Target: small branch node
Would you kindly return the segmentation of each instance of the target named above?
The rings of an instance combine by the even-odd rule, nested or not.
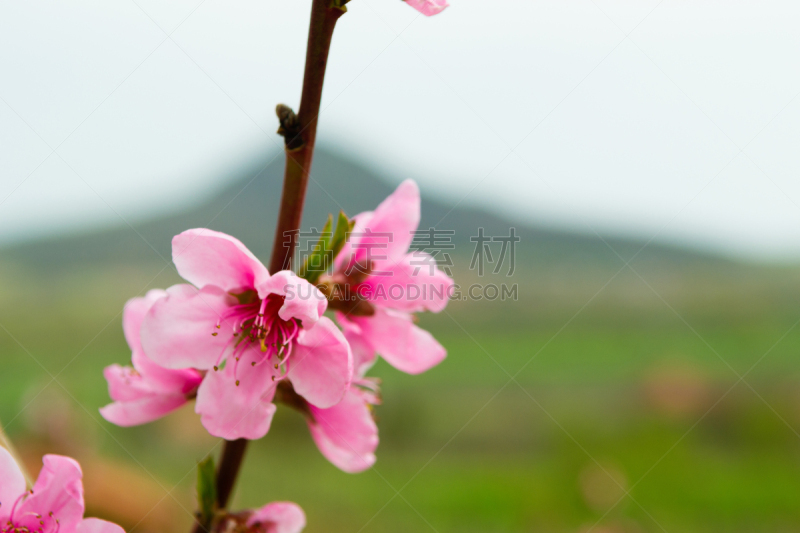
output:
[[[288,150],[295,150],[303,146],[304,142],[301,136],[301,129],[300,122],[297,115],[290,107],[279,103],[276,107],[276,114],[279,118],[280,126],[277,133],[283,136],[285,140],[285,145]]]

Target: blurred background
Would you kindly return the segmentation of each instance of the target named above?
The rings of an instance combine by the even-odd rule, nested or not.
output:
[[[234,507],[291,499],[306,508],[310,532],[784,532],[800,530],[800,361],[800,306],[800,158],[800,38],[797,2],[456,0],[443,14],[427,20],[398,0],[352,0],[335,34],[303,227],[321,227],[329,212],[370,210],[404,178],[416,178],[423,193],[423,229],[434,227],[452,236],[437,244],[464,296],[420,322],[448,348],[449,358],[423,376],[407,376],[380,362],[372,373],[382,378],[384,404],[376,409],[381,435],[377,466],[359,475],[342,474],[318,453],[299,414],[280,408],[270,434],[249,449]],[[34,473],[44,453],[68,453],[84,465],[88,513],[116,520],[130,532],[189,531],[196,462],[221,446],[203,430],[191,406],[153,424],[127,430],[109,425],[96,410],[109,402],[102,367],[130,361],[120,324],[125,300],[180,281],[170,261],[170,238],[188,227],[208,227],[235,235],[266,262],[271,245],[284,164],[274,105],[298,106],[310,1],[130,0],[0,1],[0,420]],[[488,237],[519,236],[513,256],[496,240],[475,249],[480,227]]]

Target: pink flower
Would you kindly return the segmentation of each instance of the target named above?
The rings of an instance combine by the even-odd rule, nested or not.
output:
[[[402,371],[413,374],[420,373],[438,364],[446,356],[446,351],[431,335],[414,324],[412,313],[425,310],[440,312],[447,304],[453,281],[437,267],[434,258],[423,252],[407,253],[420,219],[420,204],[419,189],[413,180],[406,180],[372,212],[361,213],[355,217],[356,223],[350,239],[336,259],[334,275],[320,278],[320,288],[328,295],[332,306],[338,310],[337,320],[358,359],[365,365],[371,364],[377,351],[391,365]]]
[[[132,368],[114,364],[106,368],[104,373],[109,385],[109,394],[114,402],[100,409],[102,416],[112,423],[126,427],[150,422],[163,416],[185,404],[195,393],[203,377],[198,371],[191,369],[172,370],[163,368],[144,355],[140,340],[140,328],[145,315],[157,300],[166,297],[167,293],[161,290],[150,290],[144,298],[134,298],[128,301],[123,312],[123,328],[126,339],[132,352]]]
[[[246,524],[250,531],[261,533],[300,533],[304,528],[306,524],[306,518],[304,513],[298,505],[290,502],[273,502],[252,513],[247,520]]]
[[[83,519],[85,505],[83,497],[82,474],[79,464],[71,458],[55,455],[46,455],[43,459],[43,467],[32,490],[27,490],[24,477],[19,467],[6,449],[0,447],[0,533],[125,533],[119,525],[94,518]]]
[[[256,439],[267,434],[275,408],[272,402],[277,381],[288,378],[297,392],[310,403],[321,408],[333,407],[342,399],[349,387],[353,371],[352,355],[347,341],[330,319],[322,316],[327,306],[326,298],[312,285],[288,270],[271,275],[260,261],[237,239],[208,229],[192,229],[173,238],[173,260],[180,275],[194,285],[178,285],[168,288],[166,296],[155,301],[145,316],[141,328],[141,342],[145,354],[159,365],[169,369],[198,369],[206,373],[197,391],[196,409],[206,429],[213,435],[231,440],[239,438]]]
[[[444,10],[449,5],[446,0],[405,0],[410,6],[427,16],[432,16],[437,14]]]
[[[250,533],[299,533],[305,528],[306,520],[304,512],[297,504],[290,502],[273,502],[257,510],[248,510],[236,513],[227,514],[213,527],[214,531],[238,531]]]

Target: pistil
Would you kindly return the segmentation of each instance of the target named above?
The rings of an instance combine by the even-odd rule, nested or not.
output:
[[[233,306],[225,310],[220,316],[211,334],[216,337],[224,322],[233,321],[233,330],[228,341],[222,349],[214,368],[217,372],[225,359],[233,357],[233,373],[237,387],[240,382],[238,368],[240,359],[251,345],[257,346],[262,356],[251,362],[251,367],[257,367],[275,357],[274,367],[277,371],[283,366],[283,372],[278,376],[273,376],[272,380],[282,380],[288,372],[287,362],[292,352],[293,342],[301,328],[295,319],[284,321],[277,315],[283,304],[283,298],[276,295],[271,295],[262,300]]]

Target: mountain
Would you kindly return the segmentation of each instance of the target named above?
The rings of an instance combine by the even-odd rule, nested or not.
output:
[[[244,168],[238,176],[233,176],[229,185],[213,193],[205,202],[193,208],[128,225],[124,223],[79,234],[46,238],[9,245],[2,250],[2,258],[31,268],[48,269],[73,264],[136,263],[170,258],[171,237],[187,228],[206,227],[236,236],[265,262],[271,248],[280,196],[284,159],[265,156]],[[469,240],[482,226],[486,235],[508,235],[511,226],[522,239],[517,246],[517,256],[536,263],[621,263],[614,251],[627,261],[641,250],[645,241],[604,236],[605,242],[597,236],[523,224],[457,201],[466,191],[454,191],[454,199],[432,198],[423,193],[421,229],[435,226],[437,230],[450,230],[455,232],[452,238],[459,255],[471,254],[474,244]],[[303,228],[321,227],[329,213],[336,213],[341,209],[350,215],[373,208],[398,185],[388,181],[377,171],[331,151],[320,149],[316,154],[307,196],[303,222]],[[720,258],[694,250],[650,243],[637,257],[635,261],[676,262],[728,262]]]

